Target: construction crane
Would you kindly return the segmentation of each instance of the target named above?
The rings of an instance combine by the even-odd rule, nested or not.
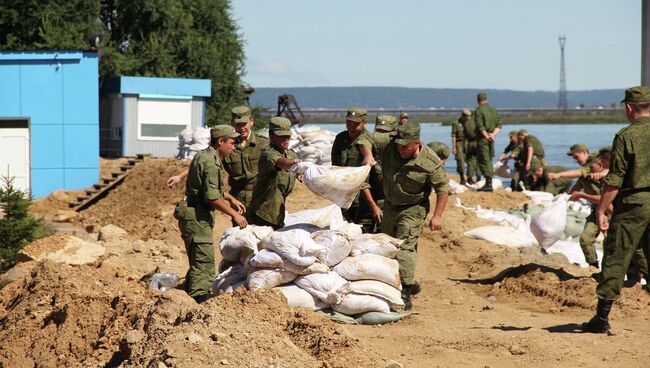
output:
[[[277,113],[276,116],[281,116],[285,117],[291,121],[292,125],[296,125],[302,126],[305,121],[305,117],[297,103],[296,98],[291,94],[283,94],[278,97]]]

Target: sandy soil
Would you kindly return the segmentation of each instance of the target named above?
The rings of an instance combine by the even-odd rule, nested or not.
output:
[[[345,326],[318,319],[309,312],[286,308],[278,297],[267,293],[223,296],[199,306],[180,291],[162,293],[146,291],[146,274],[151,268],[185,270],[181,239],[171,212],[174,202],[182,197],[182,188],[166,189],[163,180],[183,166],[174,160],[151,160],[101,202],[82,213],[82,224],[116,224],[128,231],[130,240],[122,241],[110,257],[90,266],[69,266],[45,262],[33,264],[31,273],[0,290],[0,340],[13,342],[0,345],[0,366],[33,366],[37,361],[44,366],[185,366],[200,367],[218,365],[294,367],[383,366],[384,359],[393,359],[409,367],[539,367],[553,365],[564,367],[645,367],[650,360],[650,296],[637,285],[623,290],[623,298],[615,304],[610,319],[614,329],[613,337],[578,333],[579,324],[593,316],[596,283],[590,278],[591,270],[570,265],[562,255],[544,255],[535,249],[511,249],[464,237],[462,232],[488,223],[455,206],[452,197],[448,203],[442,231],[424,231],[419,244],[417,277],[424,289],[413,301],[418,314],[398,323],[384,326]],[[493,193],[466,193],[459,196],[465,205],[492,208],[512,208],[526,201],[522,194],[501,192]],[[288,199],[289,211],[321,207],[329,203],[313,195],[301,184]],[[226,217],[219,215],[215,232],[217,236],[230,224]],[[138,256],[139,271],[129,268]]]

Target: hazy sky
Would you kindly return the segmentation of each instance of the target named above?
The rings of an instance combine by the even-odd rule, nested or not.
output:
[[[571,90],[619,88],[640,84],[641,0],[401,0],[232,0],[234,17],[246,42],[245,50],[247,58],[245,81],[256,87],[334,86],[392,86],[448,88],[489,88],[523,90],[557,90],[559,85],[559,34],[566,34],[566,60],[567,88]]]

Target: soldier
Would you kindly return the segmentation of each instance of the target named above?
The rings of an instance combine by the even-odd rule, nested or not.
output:
[[[449,147],[445,144],[441,142],[434,141],[427,144],[429,148],[431,148],[437,155],[441,161],[441,166],[444,168],[445,163],[447,159],[448,159],[450,155],[450,151]]]
[[[380,115],[376,117],[375,132],[372,133],[372,139],[378,152],[382,152],[390,142],[391,138],[395,133],[398,125],[396,117],[389,115]],[[376,159],[376,164],[372,167],[369,179],[371,194],[378,207],[383,210],[384,200],[385,196],[384,195],[382,181],[382,167],[379,155]],[[378,226],[376,230],[380,230]]]
[[[269,144],[268,139],[251,131],[255,121],[248,106],[238,106],[231,109],[231,124],[239,135],[236,141],[235,150],[222,160],[225,169],[228,174],[228,181],[230,188],[229,193],[242,203],[242,207],[247,208],[250,206],[254,186],[257,178],[259,162],[262,153]],[[168,186],[173,186],[187,176],[189,168],[175,176],[170,177],[167,181]]]
[[[554,180],[561,178],[579,178],[583,179],[588,177],[592,172],[590,168],[590,160],[593,161],[595,156],[590,154],[586,144],[578,143],[571,146],[567,155],[572,157],[581,167],[579,169],[569,170],[562,172],[549,174],[549,179]],[[580,179],[576,184],[580,183]]]
[[[464,124],[465,150],[466,155],[465,157],[467,164],[467,178],[466,182],[469,184],[473,184],[481,180],[481,174],[478,168],[477,157],[477,137],[476,122],[471,116],[471,111],[467,109],[470,113],[470,115],[466,120]]]
[[[247,227],[247,221],[242,215],[232,208],[232,202],[233,198],[224,192],[223,168],[221,160],[234,150],[235,138],[239,136],[231,126],[219,125],[211,129],[211,139],[210,146],[196,155],[190,165],[185,195],[186,199],[177,204],[174,215],[179,220],[179,227],[185,244],[190,266],[185,279],[185,291],[199,303],[206,300],[209,296],[211,286],[215,273],[213,237],[214,218],[213,209],[216,209],[231,217],[232,221],[241,228]]]
[[[332,164],[336,166],[358,167],[364,165],[369,161],[363,154],[375,150],[375,157],[376,153],[372,138],[369,133],[365,128],[367,121],[367,110],[362,108],[351,108],[347,110],[346,121],[346,130],[342,132],[338,133],[333,143],[331,154]],[[366,183],[361,190],[350,207],[342,212],[347,221],[362,225],[364,232],[375,232],[376,223],[381,223],[382,219],[382,212],[372,195],[370,183]]]
[[[408,124],[409,120],[409,116],[407,112],[401,112],[399,118],[399,125],[404,125]]]
[[[550,180],[548,176],[551,173],[565,171],[567,168],[560,166],[544,166],[541,160],[537,158],[533,158],[530,165],[530,169],[524,180],[524,185],[528,190],[537,191],[544,191],[555,195],[566,192],[570,189],[573,180],[565,178],[556,180]]]
[[[386,149],[380,153],[383,167],[383,187],[386,198],[383,220],[381,226],[382,232],[400,239],[404,240],[397,257],[400,267],[400,276],[402,284],[402,295],[407,309],[411,309],[411,296],[420,292],[420,286],[415,280],[415,274],[417,243],[430,207],[429,199],[432,189],[436,191],[436,202],[434,211],[428,225],[431,230],[440,230],[442,226],[442,218],[449,191],[448,179],[437,155],[427,146],[422,144],[420,140],[420,125],[416,123],[411,123],[399,127],[396,135]]]
[[[518,184],[520,180],[520,166],[517,157],[519,156],[521,149],[521,145],[518,139],[517,132],[513,130],[509,132],[509,143],[499,157],[497,161],[503,161],[507,166],[507,162],[511,159],[515,159],[514,169],[511,176],[511,184],[510,188],[514,191],[519,191],[520,189]]]
[[[466,121],[471,118],[472,112],[468,109],[464,109],[457,121],[452,123],[451,137],[452,145],[452,149],[456,162],[456,168],[460,178],[460,184],[463,185],[467,182],[464,175],[464,168],[466,152],[465,141],[465,133],[464,133]]]
[[[488,99],[486,94],[482,92],[477,95],[478,106],[474,113],[476,123],[477,135],[477,157],[479,169],[484,176],[486,181],[484,186],[478,189],[480,191],[493,192],[492,186],[493,170],[492,160],[494,157],[494,142],[498,133],[502,126],[501,118],[493,107],[488,104]]]
[[[518,139],[521,145],[521,148],[518,161],[521,168],[520,177],[526,177],[531,170],[531,163],[533,158],[538,158],[545,167],[546,163],[544,159],[545,155],[543,146],[541,142],[537,137],[528,134],[527,130],[522,129],[518,131]]]
[[[286,197],[291,193],[295,185],[296,177],[287,170],[299,161],[294,151],[288,148],[291,132],[291,122],[283,117],[272,117],[269,126],[269,136],[270,144],[262,154],[259,164],[258,179],[253,191],[253,196],[250,207],[247,212],[248,221],[252,224],[263,226],[270,226],[277,230],[284,226],[285,208]]]
[[[598,300],[596,314],[591,320],[583,325],[583,331],[597,333],[608,333],[610,329],[608,316],[614,301],[619,298],[625,275],[634,252],[640,247],[644,250],[647,262],[650,263],[650,151],[648,143],[650,139],[650,88],[639,86],[626,90],[624,100],[626,115],[631,124],[617,132],[613,141],[609,172],[603,181],[604,185],[601,198],[596,212],[596,221],[601,231],[608,231],[604,243],[604,255],[600,280],[596,289]],[[613,203],[613,212],[611,220],[606,218],[606,211]]]

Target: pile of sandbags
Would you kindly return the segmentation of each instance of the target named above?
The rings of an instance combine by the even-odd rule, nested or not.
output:
[[[333,132],[314,125],[307,125],[300,127],[296,126],[292,127],[292,139],[290,142],[290,146],[296,153],[301,161],[314,163],[320,165],[327,166],[331,166],[331,150],[336,134]]]
[[[283,294],[290,306],[307,308],[318,310],[327,308],[346,315],[358,315],[369,312],[388,313],[397,310],[403,310],[398,262],[394,259],[403,241],[384,234],[358,234],[354,231],[345,231],[359,226],[345,226],[338,207],[338,214],[331,207],[318,210],[311,210],[312,219],[321,225],[327,222],[323,218],[335,219],[335,223],[320,227],[312,224],[296,223],[276,231],[260,226],[250,225],[244,229],[232,228],[226,230],[220,241],[220,247],[224,260],[220,266],[220,273],[215,279],[212,286],[212,293],[231,292],[238,287],[243,286],[251,290],[271,289]],[[293,214],[293,218],[308,218],[302,214]],[[330,229],[335,226],[341,229]]]
[[[512,173],[508,164],[503,162],[504,161],[497,161],[493,166],[494,174],[500,177],[508,179],[511,178]]]
[[[178,153],[175,158],[182,159],[187,159],[191,160],[196,154],[196,153],[205,149],[209,146],[210,140],[210,128],[198,127],[193,129],[189,128],[184,129],[179,135],[179,140]]]
[[[365,184],[372,166],[367,165],[356,167],[349,167],[327,166],[318,165],[308,162],[302,162],[292,166],[290,170],[295,174],[304,174],[304,184],[314,193],[337,204],[341,208],[346,209],[350,207],[363,185]]]

